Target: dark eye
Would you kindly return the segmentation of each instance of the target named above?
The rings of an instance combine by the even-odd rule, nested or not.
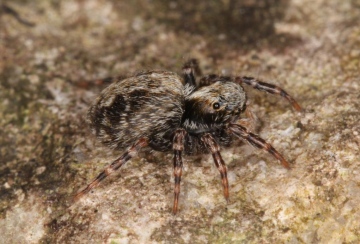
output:
[[[213,105],[213,109],[219,109],[220,108],[220,104],[217,102],[216,101]]]

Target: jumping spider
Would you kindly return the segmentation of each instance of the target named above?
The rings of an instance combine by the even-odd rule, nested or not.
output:
[[[272,146],[263,139],[249,131],[243,124],[244,119],[240,115],[245,112],[247,97],[241,84],[247,84],[256,89],[281,96],[288,100],[296,111],[301,111],[300,105],[284,90],[274,85],[260,81],[251,77],[228,77],[213,75],[204,76],[197,82],[194,74],[200,72],[196,60],[192,59],[184,64],[182,77],[175,73],[166,71],[152,71],[142,72],[128,78],[118,80],[102,91],[100,95],[89,110],[87,119],[93,131],[100,141],[113,149],[121,150],[126,149],[124,153],[103,170],[89,185],[75,196],[76,200],[97,186],[104,179],[118,169],[145,147],[152,150],[165,152],[173,151],[174,176],[175,180],[173,214],[177,213],[182,171],[182,153],[193,155],[210,152],[221,177],[225,199],[229,200],[227,169],[220,153],[220,147],[227,147],[231,146],[234,136],[246,141],[257,148],[265,150],[278,159],[285,168],[289,168],[289,164],[283,156]]]

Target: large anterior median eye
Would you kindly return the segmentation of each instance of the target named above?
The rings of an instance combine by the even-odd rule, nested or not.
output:
[[[220,108],[220,103],[216,102],[214,103],[213,104],[213,109],[217,110],[218,109]]]

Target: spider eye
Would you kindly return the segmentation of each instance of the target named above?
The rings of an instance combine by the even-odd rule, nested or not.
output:
[[[220,104],[217,102],[216,101],[213,105],[213,109],[217,109],[216,110],[220,108]]]

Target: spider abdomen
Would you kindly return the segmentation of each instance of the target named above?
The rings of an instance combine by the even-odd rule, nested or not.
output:
[[[144,137],[149,138],[150,144],[153,143],[157,150],[163,151],[171,149],[172,137],[176,128],[180,126],[184,103],[184,88],[181,77],[174,73],[162,71],[151,71],[140,73],[132,77],[117,81],[112,84],[103,91],[89,110],[87,119],[93,131],[101,142],[115,149],[120,149],[128,147],[138,139]]]

